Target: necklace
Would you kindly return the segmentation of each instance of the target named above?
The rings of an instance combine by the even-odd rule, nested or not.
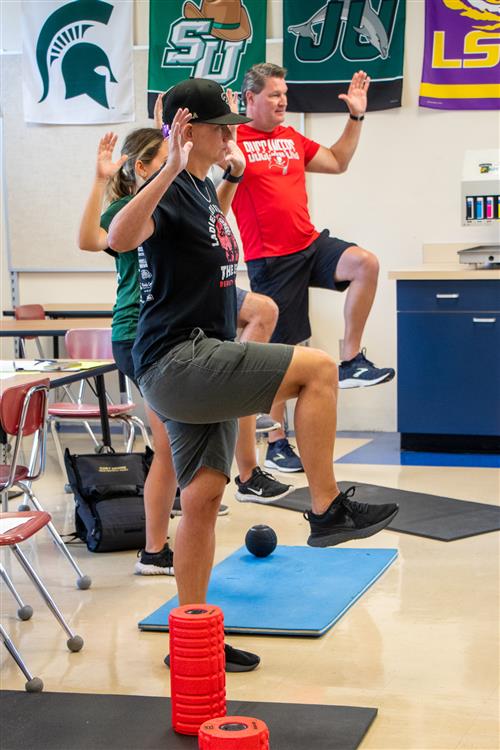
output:
[[[196,190],[201,196],[203,199],[209,203],[211,203],[211,199],[209,191],[207,186],[206,185],[204,186],[207,192],[206,196],[198,187],[193,177],[189,172],[188,170],[185,170]]]

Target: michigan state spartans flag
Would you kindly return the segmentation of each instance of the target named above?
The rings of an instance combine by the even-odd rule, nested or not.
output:
[[[63,124],[114,123],[134,120],[132,40],[132,2],[120,0],[22,0],[23,49],[23,99],[25,120],[29,122]]]
[[[287,68],[288,110],[300,112],[346,112],[345,104],[336,97],[345,92],[354,72],[363,69],[372,79],[368,99],[368,110],[382,110],[401,106],[405,18],[405,0],[294,0],[286,0],[283,4],[284,20],[283,38],[284,42],[283,64]]]
[[[154,103],[158,93],[163,92],[182,80],[192,77],[209,78],[224,86],[239,92],[245,71],[254,64],[265,61],[266,20],[267,0],[150,0],[150,38],[148,84],[148,115],[153,116]]]

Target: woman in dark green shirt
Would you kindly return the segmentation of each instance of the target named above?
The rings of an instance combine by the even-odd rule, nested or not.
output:
[[[112,219],[131,199],[143,182],[163,166],[167,157],[168,147],[160,129],[142,128],[129,133],[123,145],[122,156],[113,162],[113,152],[117,139],[116,134],[108,133],[99,141],[95,178],[82,218],[79,235],[79,245],[82,250],[107,252],[114,257],[117,271],[117,298],[113,309],[112,330],[113,355],[121,372],[134,380],[131,350],[135,339],[139,310],[139,268],[136,249],[119,255],[108,248],[107,231]],[[168,436],[159,416],[144,404],[153,436],[155,454],[144,489],[146,513],[146,548],[141,552],[135,568],[136,573],[146,575],[164,574],[173,575],[173,556],[165,537],[177,485]],[[110,202],[105,212],[100,216],[105,198]]]

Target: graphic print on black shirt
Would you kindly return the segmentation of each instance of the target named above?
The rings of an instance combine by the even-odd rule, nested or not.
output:
[[[162,197],[153,214],[155,229],[153,235],[138,249],[141,289],[141,306],[137,336],[133,351],[136,373],[138,377],[171,348],[187,339],[194,328],[202,328],[207,336],[225,340],[234,340],[236,333],[236,296],[235,285],[239,254],[237,242],[227,221],[219,206],[214,186],[209,179],[202,181],[184,171],[175,180]]]
[[[138,256],[139,274],[140,298],[140,303],[141,305],[148,301],[152,301],[153,298],[151,293],[152,283],[152,274],[149,269],[147,261],[144,252],[143,247],[139,245],[137,252]]]
[[[212,245],[222,247],[226,255],[227,264],[221,267],[220,287],[235,286],[235,282],[238,262],[238,246],[235,238],[225,216],[219,209],[210,204],[210,209],[209,230],[212,237]]]

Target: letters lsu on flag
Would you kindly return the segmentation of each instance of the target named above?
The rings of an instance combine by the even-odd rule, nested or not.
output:
[[[23,92],[24,118],[26,122],[61,124],[81,124],[126,122],[134,120],[132,37],[133,0],[22,0],[23,53]]]
[[[500,110],[500,0],[426,0],[425,15],[425,43],[419,106],[441,109]]]

